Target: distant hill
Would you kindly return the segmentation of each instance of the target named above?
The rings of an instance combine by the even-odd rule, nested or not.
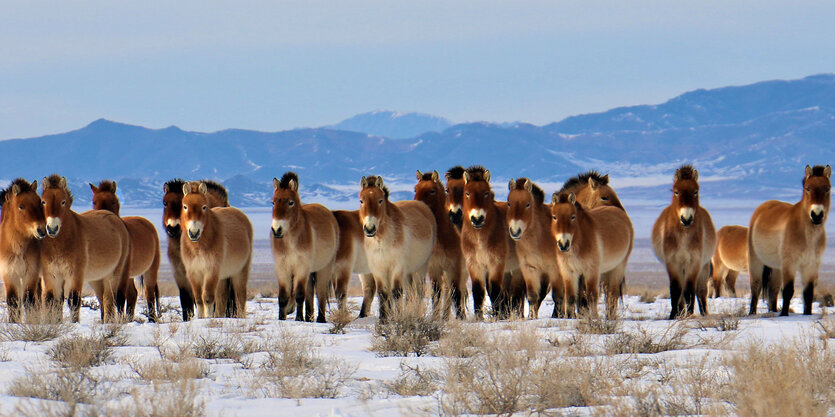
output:
[[[335,129],[366,133],[370,135],[399,139],[410,138],[429,132],[440,132],[453,125],[450,121],[441,117],[421,113],[409,112],[404,113],[391,111],[375,111],[356,115],[330,127]]]
[[[443,171],[454,165],[482,164],[491,170],[498,196],[505,195],[505,179],[525,175],[542,183],[549,193],[571,175],[590,168],[609,172],[619,192],[631,198],[667,200],[673,170],[681,163],[695,163],[703,179],[703,197],[718,199],[798,198],[804,164],[835,163],[835,75],[817,75],[798,80],[761,82],[752,85],[688,92],[661,104],[618,108],[602,113],[574,116],[550,125],[467,123],[452,126],[421,124],[415,137],[405,133],[413,119],[390,112],[366,113],[332,127],[266,132],[233,129],[211,133],[187,132],[176,127],[149,129],[100,119],[71,132],[34,138],[0,141],[0,179],[7,181],[19,175],[34,180],[54,172],[67,176],[77,193],[80,204],[89,204],[89,183],[105,178],[117,179],[126,206],[157,206],[164,181],[174,177],[215,179],[228,184],[233,204],[244,206],[269,206],[272,178],[288,170],[299,172],[304,199],[348,206],[354,201],[361,175],[382,174],[397,198],[411,197],[415,169]],[[361,130],[360,120],[405,121],[390,136]],[[416,120],[445,120],[421,115]]]

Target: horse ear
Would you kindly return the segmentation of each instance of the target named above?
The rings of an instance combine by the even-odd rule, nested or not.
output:
[[[693,180],[697,182],[698,182],[698,179],[699,175],[698,170],[693,169]]]
[[[204,182],[201,182],[198,187],[198,191],[202,194],[206,195],[208,191],[207,186]]]
[[[594,179],[595,178],[590,178],[589,177],[588,182],[589,185],[592,190],[596,190],[598,186],[597,180],[596,182]]]
[[[115,195],[117,189],[117,185],[116,181],[112,181],[112,186],[113,190],[112,190]]]
[[[191,194],[191,188],[190,184],[186,182],[183,186],[183,192],[184,196],[189,194],[190,192]]]
[[[440,176],[437,170],[433,170],[432,177],[433,181],[436,182],[440,183]]]
[[[525,190],[529,192],[532,192],[533,183],[528,179],[525,180],[524,186]]]
[[[34,190],[32,191],[37,192],[38,185],[37,180],[34,180],[31,185],[31,190]]]
[[[382,177],[381,176],[377,176],[376,179],[375,186],[378,188],[382,189],[384,186],[384,182]]]
[[[465,185],[469,182],[469,177],[470,177],[469,173],[465,171],[463,174],[463,178]]]
[[[92,183],[88,183],[91,189],[91,190],[94,194],[98,192],[98,187],[97,187]]]
[[[66,178],[62,176],[60,181],[59,184],[60,188],[67,189],[67,183]]]
[[[274,190],[277,190],[279,186],[280,182],[275,176],[272,183],[273,183]]]
[[[166,194],[170,192],[170,189],[168,184],[166,184],[168,183],[164,184],[164,193]]]
[[[602,179],[601,183],[604,184],[608,184],[609,180],[609,175],[607,174],[603,176]]]
[[[416,177],[418,181],[422,180],[423,174],[420,170],[417,170],[416,173]]]
[[[812,174],[813,171],[811,166],[810,165],[806,165],[805,170],[805,178],[809,178]]]
[[[367,178],[364,175],[361,179],[361,189],[365,189],[368,184]]]
[[[15,184],[12,187],[11,192],[12,190],[12,195],[17,196],[21,191],[19,185]]]
[[[831,169],[830,165],[826,165],[825,169],[824,167],[824,172],[823,172],[825,177],[829,178],[831,175]]]
[[[44,192],[47,188],[48,184],[47,177],[44,177],[42,181],[42,185]]]
[[[298,191],[298,184],[295,179],[291,179],[288,183],[289,188],[293,191],[296,192]]]
[[[576,197],[574,193],[572,192],[573,193],[569,193],[568,198],[569,203],[573,205],[576,203]]]
[[[512,177],[509,181],[508,185],[508,189],[509,191],[513,191],[515,187],[515,181]]]
[[[559,192],[554,192],[552,195],[552,204],[556,204],[557,203],[559,198],[558,193]]]
[[[678,168],[675,172],[674,177],[674,182],[679,180],[681,176],[680,174],[680,170]]]
[[[484,175],[485,182],[489,182],[488,183],[490,182],[491,175],[490,177],[490,172],[489,170],[485,170]]]

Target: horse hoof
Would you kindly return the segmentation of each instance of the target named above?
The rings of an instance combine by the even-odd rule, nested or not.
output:
[[[317,323],[327,323],[327,322],[324,316],[318,316],[316,320]]]

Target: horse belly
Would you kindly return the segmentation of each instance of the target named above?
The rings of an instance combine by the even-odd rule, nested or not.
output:
[[[755,228],[752,231],[753,235],[751,241],[753,246],[753,250],[759,260],[764,264],[772,268],[778,269],[782,269],[782,259],[781,252],[783,236],[782,231],[762,231]]]

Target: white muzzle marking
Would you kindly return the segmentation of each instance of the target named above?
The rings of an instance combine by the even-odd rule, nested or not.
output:
[[[517,219],[513,219],[508,224],[508,229],[511,237],[515,240],[519,240],[522,236],[525,230],[525,225],[524,221]]]
[[[573,236],[571,233],[559,233],[555,236],[559,249],[564,252],[570,248],[572,242]]]
[[[376,235],[378,226],[379,219],[375,216],[367,216],[362,219],[363,228],[365,233],[366,237],[372,237]]]
[[[47,234],[51,237],[56,237],[60,230],[62,222],[60,218],[56,217],[47,217],[46,222]]]
[[[825,209],[824,205],[820,204],[814,204],[810,207],[812,213],[819,216],[823,213]]]
[[[188,221],[186,225],[188,234],[191,239],[196,241],[202,235],[203,223],[200,221]]]
[[[461,205],[457,204],[450,204],[448,210],[451,212],[455,212],[462,211],[462,209]]]
[[[175,218],[168,218],[166,222],[166,226],[171,227],[175,227],[179,225],[180,225],[180,220]]]

